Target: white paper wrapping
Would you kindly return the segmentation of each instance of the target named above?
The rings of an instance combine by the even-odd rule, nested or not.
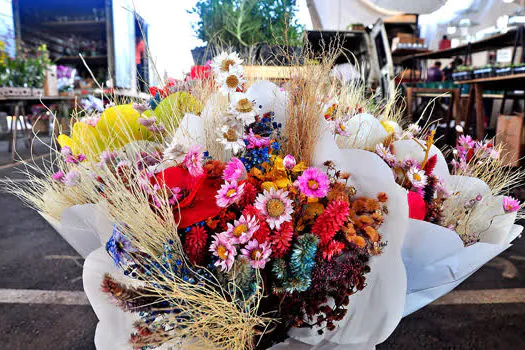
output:
[[[75,205],[66,209],[62,212],[60,221],[57,220],[43,213],[40,213],[61,236],[85,259],[91,252],[105,244],[111,235],[112,231],[112,223],[105,214],[103,206],[94,204],[82,204],[80,205]]]
[[[366,288],[350,298],[349,311],[343,320],[339,322],[335,331],[318,335],[316,329],[292,329],[288,334],[295,339],[276,348],[287,346],[294,349],[306,348],[300,342],[314,345],[310,349],[369,349],[386,340],[396,327],[402,317],[406,292],[406,276],[401,254],[401,249],[407,226],[408,208],[405,191],[396,184],[391,170],[380,157],[368,151],[351,149],[338,149],[334,139],[327,128],[322,136],[316,149],[314,165],[321,167],[325,160],[335,161],[337,169],[351,173],[351,183],[356,187],[359,196],[376,196],[378,192],[387,192],[389,199],[387,204],[389,212],[379,230],[387,244],[382,255],[370,259],[371,272],[367,275]]]
[[[405,305],[404,316],[409,315],[451,291],[486,263],[507,249],[515,238],[519,236],[523,228],[518,225],[512,225],[503,244],[494,244],[481,242],[465,247],[456,232],[443,227],[422,221],[410,219],[406,237],[403,247],[403,258],[407,273],[407,293]]]
[[[117,280],[131,284],[134,282],[125,276],[120,268],[116,267],[113,261],[106,251],[104,247],[100,247],[91,253],[84,262],[83,279],[84,290],[96,315],[99,320],[95,334],[95,345],[98,350],[128,350],[133,348],[129,345],[130,336],[133,331],[133,322],[138,319],[137,314],[125,312],[113,304],[108,295],[102,292],[101,285],[105,274],[108,273]]]

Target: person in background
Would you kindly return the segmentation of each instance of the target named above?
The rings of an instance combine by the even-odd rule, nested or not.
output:
[[[447,81],[452,81],[453,79],[452,74],[457,68],[463,64],[463,60],[461,58],[457,57],[456,56],[449,64],[448,66],[443,69],[444,80]]]
[[[448,49],[451,48],[451,41],[445,34],[441,40],[440,40],[438,48],[440,50]]]
[[[443,74],[441,71],[441,65],[442,65],[440,61],[436,61],[433,66],[428,69],[428,72],[427,81],[432,82],[438,82],[443,80]]]
[[[144,64],[145,48],[145,44],[144,40],[140,34],[136,38],[136,57],[135,57],[137,72],[138,83],[138,87],[139,91],[145,91],[145,83]]]

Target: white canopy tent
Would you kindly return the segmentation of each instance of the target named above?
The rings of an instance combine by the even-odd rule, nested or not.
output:
[[[476,26],[468,27],[464,26],[457,29],[457,36],[468,33],[464,40],[473,40],[473,35],[478,31],[495,26],[499,17],[511,14],[523,7],[523,0],[514,0],[510,3],[502,0],[307,0],[314,25],[317,21],[320,30],[343,30],[351,23],[362,23],[366,25],[370,25],[376,22],[378,18],[384,18],[402,14],[419,14],[419,22],[421,29],[421,35],[432,49],[437,49],[438,43],[442,36],[447,34],[447,27],[452,26],[457,26],[460,20],[469,20]]]
[[[412,13],[421,14],[433,12],[443,6],[447,0],[398,0],[394,1],[390,0],[308,0],[310,10],[313,16],[316,15],[311,11],[316,11],[320,21],[321,29],[326,30],[344,30],[350,23],[361,23],[368,25],[375,23],[378,18],[389,17],[406,13]],[[313,19],[314,24],[316,19]]]

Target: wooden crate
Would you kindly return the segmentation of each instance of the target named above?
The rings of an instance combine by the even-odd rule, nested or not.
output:
[[[520,159],[523,157],[525,144],[524,119],[524,114],[520,114],[516,115],[498,115],[497,125],[496,144],[503,144],[504,150],[501,155],[507,165],[515,166],[519,166]]]

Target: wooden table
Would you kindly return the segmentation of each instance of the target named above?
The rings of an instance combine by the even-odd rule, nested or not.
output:
[[[0,96],[0,111],[5,111],[11,118],[11,125],[9,133],[11,138],[11,141],[8,146],[8,152],[11,152],[13,161],[15,160],[16,154],[17,130],[19,124],[25,135],[26,141],[26,145],[29,149],[32,138],[31,130],[27,128],[26,111],[26,107],[33,104],[42,103],[43,105],[56,103],[60,104],[62,112],[66,112],[67,105],[75,100],[75,96],[24,96]],[[54,119],[57,116],[53,115]]]
[[[459,111],[461,93],[459,88],[445,88],[441,89],[437,88],[421,88],[406,86],[407,107],[407,111],[410,122],[413,122],[413,110],[414,96],[431,94],[433,95],[442,96],[447,94],[451,94],[451,100],[448,114],[446,122],[446,126],[445,137],[448,138],[450,131],[450,122],[454,117],[457,124],[458,123],[461,115]]]
[[[472,114],[473,106],[475,106],[476,132],[476,138],[481,141],[485,136],[484,120],[483,101],[483,89],[500,90],[504,90],[503,100],[501,110],[502,113],[506,98],[516,98],[508,96],[507,92],[515,90],[525,90],[525,73],[505,76],[474,79],[461,81],[457,81],[454,83],[458,85],[467,84],[471,84],[469,92],[466,115],[466,125],[465,129],[467,129],[469,124],[473,119]],[[519,97],[525,99],[525,94]]]

